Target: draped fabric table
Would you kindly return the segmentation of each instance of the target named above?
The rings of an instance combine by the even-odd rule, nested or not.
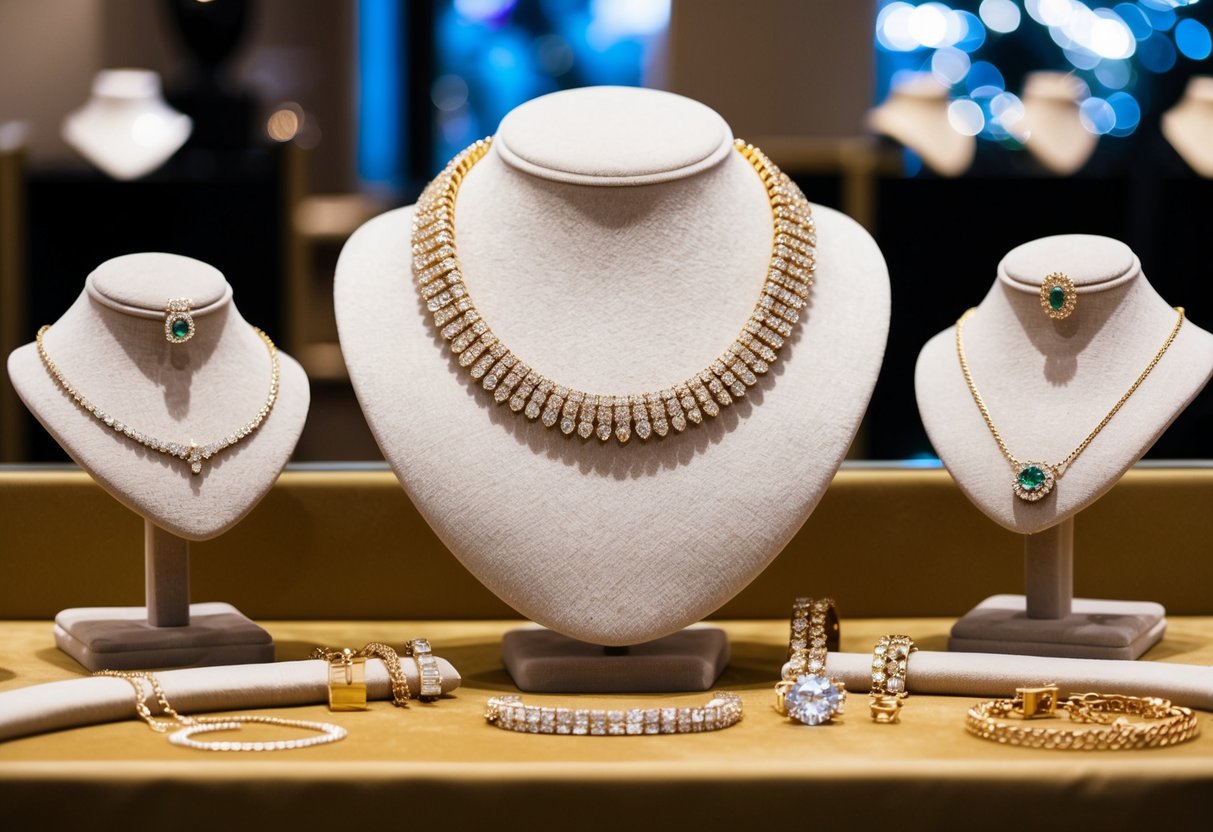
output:
[[[585,737],[514,734],[488,727],[482,717],[489,696],[515,690],[498,657],[501,635],[518,621],[264,621],[282,660],[302,659],[314,645],[359,647],[369,639],[397,643],[422,634],[462,673],[463,685],[451,697],[401,710],[379,700],[366,712],[330,713],[324,705],[257,711],[287,718],[338,722],[349,730],[348,739],[332,745],[276,753],[208,753],[175,747],[133,717],[129,720],[0,743],[0,827],[13,830],[70,828],[115,829],[371,828],[382,821],[410,828],[640,829],[806,828],[807,820],[889,832],[912,829],[980,828],[1077,829],[1205,828],[1213,780],[1213,718],[1200,712],[1201,737],[1177,747],[1129,752],[1059,752],[999,746],[965,734],[962,721],[973,697],[911,695],[896,726],[871,723],[865,694],[853,694],[841,722],[816,728],[794,725],[773,713],[771,691],[786,650],[786,620],[716,621],[730,636],[733,659],[716,687],[741,693],[746,713],[739,726],[713,733],[661,736]],[[71,659],[54,649],[50,621],[0,621],[0,691],[84,675]],[[908,632],[923,650],[943,650],[951,619],[844,619],[842,650],[865,653],[882,633]],[[1144,660],[1213,665],[1213,617],[1172,617],[1167,637]],[[608,708],[655,707],[657,703],[696,704],[708,698],[702,692],[672,695],[523,695],[526,702]]]

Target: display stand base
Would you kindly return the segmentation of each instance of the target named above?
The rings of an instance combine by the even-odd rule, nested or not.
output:
[[[507,670],[519,689],[530,692],[634,692],[706,691],[710,689],[727,665],[731,653],[725,631],[712,627],[692,627],[654,641],[622,648],[607,648],[575,640],[546,629],[525,628],[508,631],[502,639],[502,657]]]
[[[57,646],[90,671],[105,669],[139,669],[228,665],[273,662],[274,646],[270,635],[229,604],[221,602],[189,604],[189,619],[186,625],[169,627],[149,625],[147,607],[76,608],[62,611],[56,616],[54,632]]]
[[[1073,599],[1071,614],[1058,618],[1028,618],[1026,611],[1026,600],[1024,595],[997,595],[986,599],[958,621],[951,630],[948,650],[962,652],[1001,653],[1056,657],[1133,660],[1138,658],[1163,637],[1166,629],[1165,609],[1158,603],[1091,599]]]

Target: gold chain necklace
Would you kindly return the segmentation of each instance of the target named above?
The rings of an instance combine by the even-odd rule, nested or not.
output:
[[[137,430],[96,405],[69,382],[48,355],[44,345],[44,335],[51,329],[50,325],[44,325],[38,330],[36,339],[39,355],[48,372],[70,397],[83,409],[105,425],[132,440],[154,451],[183,460],[189,465],[193,474],[200,474],[203,462],[226,448],[234,445],[257,430],[273,408],[279,390],[279,364],[276,345],[260,328],[252,327],[267,347],[271,361],[270,387],[267,398],[255,417],[235,431],[213,442],[200,446],[193,439],[187,444],[162,440]]]
[[[1026,501],[1033,502],[1040,500],[1051,492],[1057,480],[1061,478],[1070,465],[1111,420],[1144,381],[1162,358],[1175,339],[1184,321],[1184,308],[1175,306],[1178,317],[1168,337],[1146,367],[1100,422],[1064,460],[1056,464],[1034,461],[1021,461],[1011,453],[994,424],[989,411],[973,380],[963,346],[962,332],[964,325],[977,309],[972,307],[962,315],[955,325],[956,348],[963,375],[974,400],[991,434],[1014,472],[1012,484],[1015,495]]]
[[[93,676],[106,676],[125,679],[135,691],[135,708],[138,715],[154,731],[162,734],[173,731],[168,740],[174,745],[201,750],[226,752],[239,751],[259,752],[305,748],[339,741],[347,736],[346,728],[330,723],[287,719],[279,717],[256,715],[193,717],[180,714],[170,705],[159,679],[150,671],[131,671],[104,670],[95,672]],[[271,725],[317,732],[319,736],[288,740],[247,742],[233,741],[201,741],[194,739],[194,735],[237,730],[246,724]],[[147,703],[147,693],[143,686],[143,680],[147,681],[155,698],[166,717],[158,720],[153,715]]]
[[[553,381],[532,368],[500,341],[474,304],[464,280],[455,242],[454,207],[463,178],[489,151],[491,138],[464,149],[427,187],[418,200],[412,226],[413,272],[419,293],[438,330],[461,365],[499,403],[568,436],[575,432],[584,439],[596,434],[604,443],[613,435],[622,445],[634,434],[642,439],[683,431],[689,423],[699,424],[742,396],[776,360],[806,304],[816,264],[816,230],[809,204],[796,185],[756,147],[737,140],[735,148],[754,168],[766,189],[773,215],[774,239],[769,265],[757,305],[736,340],[703,371],[660,391],[605,395],[576,390]]]

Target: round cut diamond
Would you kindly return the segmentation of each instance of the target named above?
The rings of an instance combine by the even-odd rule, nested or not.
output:
[[[786,694],[785,701],[789,716],[807,725],[816,725],[828,722],[837,714],[842,714],[846,696],[845,690],[824,675],[802,675],[797,678],[795,683]]]

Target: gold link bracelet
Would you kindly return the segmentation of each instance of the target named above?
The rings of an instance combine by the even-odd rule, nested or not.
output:
[[[1072,694],[1064,701],[1059,701],[1059,688],[1053,684],[1038,687],[1018,688],[1014,699],[998,699],[979,703],[968,710],[965,726],[967,731],[975,736],[1002,744],[1055,750],[1125,750],[1161,747],[1178,744],[1194,738],[1200,733],[1197,718],[1191,709],[1172,705],[1170,701],[1163,698],[1091,693]],[[1016,717],[1026,720],[1055,717],[1058,709],[1065,710],[1071,722],[1092,725],[1083,731],[1067,728],[1037,728],[1005,723],[998,720]],[[1130,722],[1128,717],[1135,717],[1141,720]]]

